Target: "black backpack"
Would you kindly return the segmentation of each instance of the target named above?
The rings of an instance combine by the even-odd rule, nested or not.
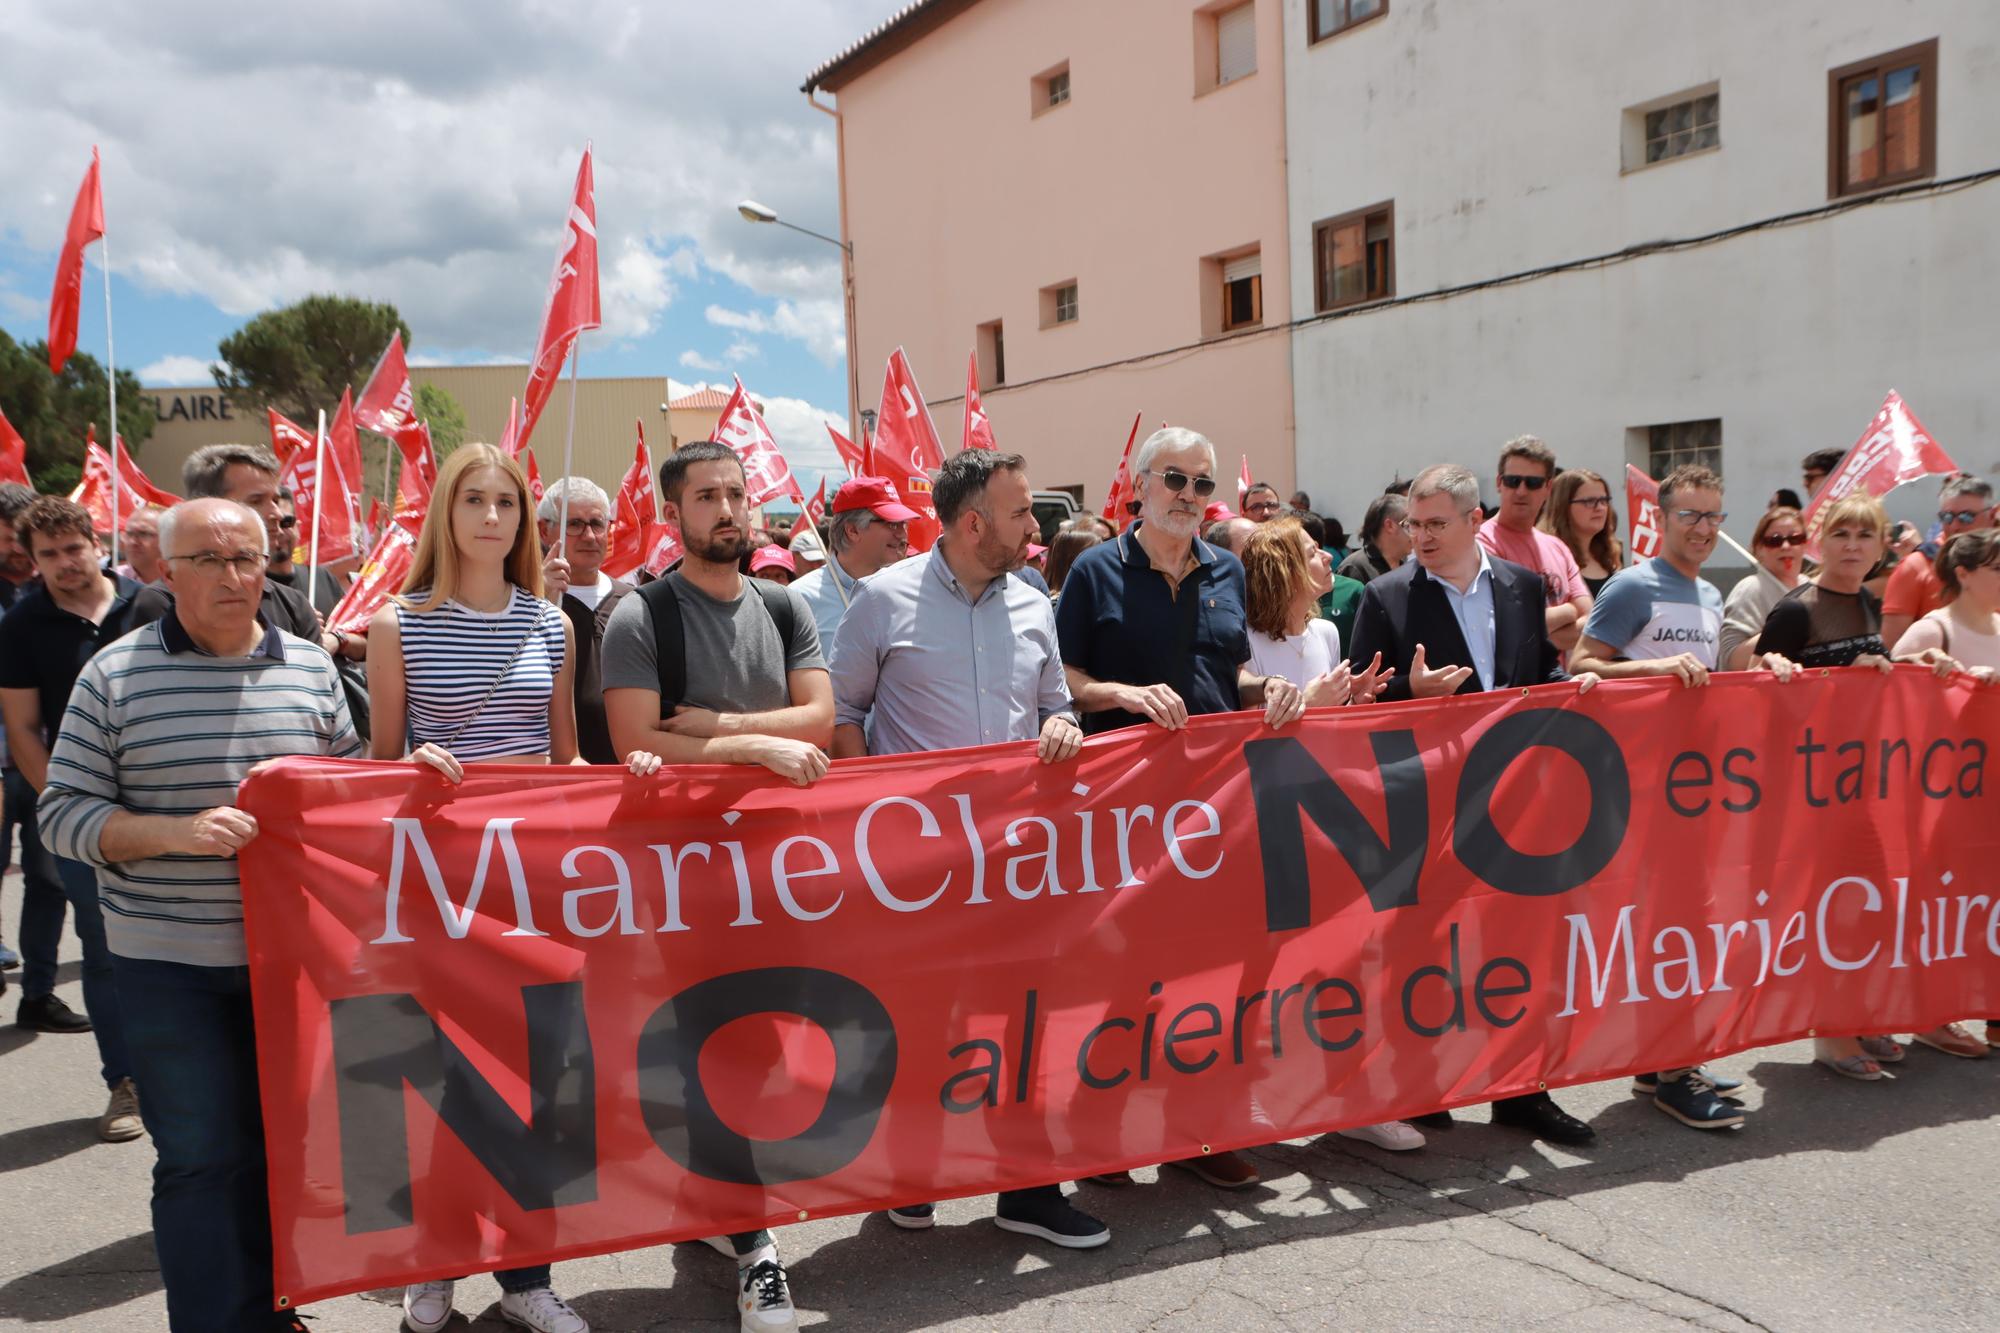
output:
[[[662,717],[669,716],[675,706],[685,701],[687,682],[686,645],[680,605],[670,575],[639,587],[635,595],[645,601],[654,631]],[[746,577],[745,582],[758,593],[781,638],[786,661],[791,661],[796,645],[797,627],[794,607],[786,588],[766,580]]]

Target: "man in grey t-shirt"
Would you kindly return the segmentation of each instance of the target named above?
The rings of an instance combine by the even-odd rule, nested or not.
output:
[[[614,749],[623,762],[640,752],[660,755],[668,763],[760,764],[799,786],[808,786],[826,773],[835,715],[832,688],[811,613],[794,591],[743,579],[738,564],[748,542],[746,485],[742,464],[729,448],[704,441],[670,453],[659,478],[666,521],[680,528],[685,555],[678,572],[623,599],[605,627],[601,664],[606,717]],[[739,1311],[745,1328],[780,1330],[795,1327],[787,1277],[770,1233],[761,1231],[710,1240],[710,1245],[737,1258]],[[661,663],[653,616],[660,597],[670,597],[680,619],[683,663]],[[783,633],[763,590],[789,606],[790,635]],[[678,701],[665,698],[675,678],[683,681]]]

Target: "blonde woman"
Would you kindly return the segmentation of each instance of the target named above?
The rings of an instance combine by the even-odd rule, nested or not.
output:
[[[1623,545],[1617,535],[1618,519],[1608,484],[1601,475],[1587,469],[1570,469],[1559,474],[1552,484],[1551,495],[1537,525],[1561,539],[1570,550],[1593,599],[1623,564]]]
[[[410,761],[433,768],[454,784],[462,779],[465,762],[536,764],[579,762],[573,704],[574,648],[568,618],[542,597],[542,552],[524,474],[514,459],[488,444],[467,443],[444,461],[402,593],[372,618],[368,636],[373,759]],[[507,1322],[540,1333],[588,1333],[588,1323],[552,1290],[548,1265],[495,1272],[502,1291],[500,1313]],[[415,1333],[436,1333],[452,1321],[453,1280],[416,1283],[404,1289],[404,1322]],[[648,755],[634,761],[635,772],[657,771],[659,759]]]
[[[1319,601],[1332,588],[1332,555],[1314,543],[1298,519],[1284,518],[1258,525],[1245,539],[1241,557],[1245,572],[1246,617],[1251,648],[1251,669],[1261,675],[1282,677],[1303,689],[1308,708],[1371,701],[1387,680],[1375,667],[1357,678],[1344,660],[1338,631],[1330,620],[1318,618]]]

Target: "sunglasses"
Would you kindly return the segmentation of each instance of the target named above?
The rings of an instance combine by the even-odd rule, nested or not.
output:
[[[1809,539],[1805,533],[1795,533],[1790,535],[1782,535],[1768,534],[1761,539],[1760,543],[1763,547],[1774,550],[1784,547],[1803,547]]]
[[[1192,482],[1194,493],[1198,498],[1206,498],[1214,493],[1217,483],[1212,477],[1192,477],[1176,469],[1170,468],[1149,474],[1156,476],[1170,492],[1179,493]]]
[[[1525,487],[1531,491],[1539,491],[1547,485],[1549,480],[1546,476],[1519,474],[1502,474],[1499,479],[1501,485],[1510,490]]]
[[[1980,516],[1980,511],[1941,511],[1936,515],[1940,526],[1963,526],[1970,527],[1975,525]]]
[[[278,521],[278,527],[282,530],[287,531],[294,530],[297,526],[297,518],[293,516],[291,517],[280,517]]]

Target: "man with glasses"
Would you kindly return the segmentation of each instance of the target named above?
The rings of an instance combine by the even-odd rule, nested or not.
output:
[[[1557,472],[1554,452],[1536,436],[1522,435],[1505,442],[1496,475],[1500,490],[1498,512],[1479,529],[1479,543],[1487,552],[1538,573],[1545,589],[1545,628],[1558,649],[1565,652],[1574,647],[1593,601],[1572,553],[1563,539],[1536,526],[1548,496],[1548,487]]]
[[[158,537],[158,520],[164,509],[148,504],[134,512],[121,533],[121,554],[126,558],[115,572],[142,584],[150,583],[160,577]]]
[[[1663,518],[1660,554],[1618,572],[1602,590],[1570,665],[1607,679],[1665,676],[1677,679],[1684,688],[1703,688],[1716,668],[1724,601],[1718,589],[1699,575],[1702,565],[1714,551],[1726,516],[1721,478],[1709,468],[1691,465],[1676,469],[1660,482],[1658,502]],[[1686,1067],[1637,1076],[1634,1092],[1651,1096],[1655,1106],[1673,1119],[1696,1129],[1726,1129],[1742,1124],[1742,1110],[1723,1095],[1741,1086],[1704,1068]]]
[[[1923,545],[1896,565],[1883,592],[1881,633],[1885,644],[1893,645],[1914,622],[1943,605],[1943,586],[1936,571],[1935,560],[1943,545],[1960,534],[1994,526],[1996,515],[1993,486],[1978,476],[1961,473],[1947,478],[1942,487],[1937,515],[1939,534],[1937,541]]]
[[[587,762],[600,765],[620,762],[606,720],[601,677],[603,634],[612,611],[637,585],[605,575],[601,567],[609,549],[611,505],[607,494],[590,479],[570,476],[547,488],[537,510],[541,540],[547,554],[543,568],[545,598],[559,606],[571,624],[575,646],[573,683],[579,751]],[[562,510],[567,496],[566,526]]]
[[[24,962],[17,1027],[52,1034],[93,1031],[110,1102],[97,1124],[98,1137],[107,1143],[136,1139],[142,1132],[94,872],[87,864],[51,855],[41,839],[35,803],[47,782],[50,738],[59,734],[75,680],[98,647],[125,634],[127,611],[141,584],[107,573],[90,514],[81,505],[53,496],[42,496],[24,511],[16,523],[17,539],[30,553],[42,581],[21,597],[0,622],[0,705],[15,771],[7,773],[8,802],[20,825],[25,886],[20,941]],[[74,1013],[54,992],[65,904],[83,951],[83,999],[87,1017]]]
[[[1243,515],[1255,522],[1260,523],[1271,521],[1283,513],[1284,507],[1274,486],[1262,481],[1252,485],[1245,494],[1243,505]]]
[[[907,523],[919,515],[902,503],[891,481],[880,477],[855,477],[840,485],[830,505],[829,534],[831,558],[819,568],[798,578],[790,587],[804,599],[813,616],[821,642],[831,652],[838,627],[854,597],[860,581],[908,555]]]
[[[1197,539],[1196,532],[1215,488],[1216,450],[1206,438],[1188,429],[1162,428],[1141,444],[1134,463],[1141,518],[1118,537],[1082,552],[1067,574],[1056,614],[1065,677],[1086,734],[1149,723],[1173,731],[1186,725],[1188,717],[1262,707],[1267,725],[1281,728],[1304,713],[1303,693],[1283,677],[1262,677],[1251,671],[1243,569],[1236,557]],[[1246,1160],[1226,1151],[1173,1163],[1224,1189],[1255,1186],[1260,1176]],[[1130,1180],[1122,1171],[1107,1179],[1114,1184]]]
[[[161,521],[161,543],[172,600],[162,619],[103,647],[83,668],[51,754],[38,814],[51,851],[95,867],[141,1114],[157,1151],[151,1214],[172,1331],[304,1329],[294,1313],[273,1313],[271,1229],[237,853],[259,832],[254,818],[235,808],[238,786],[258,764],[286,756],[351,757],[363,755],[332,660],[320,646],[260,620],[268,533],[260,515],[233,501],[205,498],[174,506]],[[202,699],[200,709],[161,706],[175,697]]]
[[[293,495],[289,488],[280,487],[275,493],[276,530],[271,533],[271,554],[266,573],[268,579],[308,597],[313,608],[323,620],[338,606],[345,590],[340,580],[327,564],[300,566],[294,552],[309,540],[309,534],[300,533]],[[365,655],[366,635],[347,636],[359,642],[353,650],[344,649],[337,655],[358,657]],[[309,575],[313,586],[307,587]]]
[[[1546,629],[1543,582],[1536,572],[1503,558],[1493,559],[1479,541],[1482,516],[1477,479],[1464,467],[1444,463],[1424,469],[1410,486],[1405,530],[1414,538],[1415,559],[1366,584],[1349,651],[1350,664],[1358,672],[1379,663],[1394,672],[1379,697],[1383,701],[1436,698],[1571,680]],[[1591,1127],[1561,1110],[1546,1091],[1495,1101],[1492,1123],[1521,1129],[1550,1142],[1577,1145],[1595,1140]],[[1448,1110],[1410,1118],[1425,1129],[1448,1129],[1454,1121]],[[1573,678],[1582,692],[1597,684],[1597,676],[1583,672]]]

